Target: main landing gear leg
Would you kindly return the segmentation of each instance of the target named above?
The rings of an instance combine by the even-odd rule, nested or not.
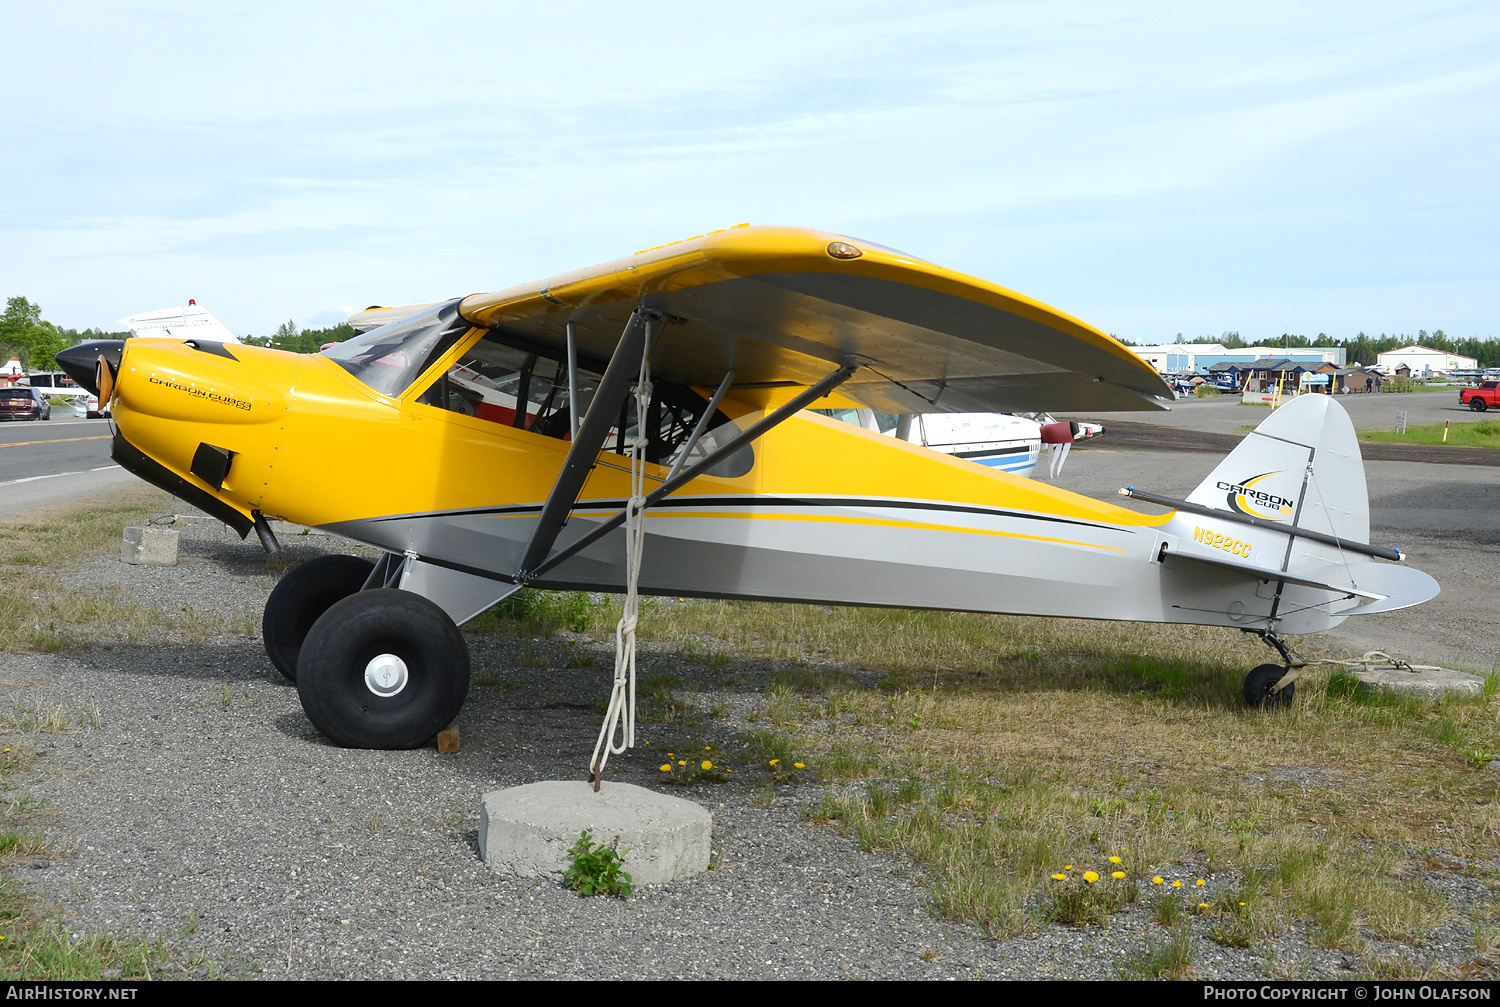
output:
[[[1296,680],[1305,663],[1280,636],[1273,631],[1247,629],[1243,631],[1254,634],[1279,654],[1284,664],[1269,663],[1258,666],[1250,671],[1244,680],[1243,691],[1246,701],[1250,706],[1260,708],[1283,708],[1290,705],[1294,697]]]

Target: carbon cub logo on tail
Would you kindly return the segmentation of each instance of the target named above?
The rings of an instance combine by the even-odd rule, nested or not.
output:
[[[1261,474],[1237,483],[1217,481],[1216,488],[1226,493],[1226,502],[1230,509],[1248,516],[1271,520],[1282,520],[1291,518],[1294,514],[1295,500],[1280,495],[1256,488],[1258,483],[1273,476],[1281,474],[1281,470]]]

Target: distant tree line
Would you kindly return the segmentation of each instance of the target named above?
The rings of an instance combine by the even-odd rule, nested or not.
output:
[[[128,337],[129,333],[109,332],[92,328],[83,330],[59,327],[41,318],[41,307],[22,295],[7,298],[5,312],[0,315],[0,363],[16,356],[26,370],[56,370],[55,353],[86,340],[112,338],[119,339]]]
[[[289,320],[280,325],[274,334],[262,337],[250,336],[239,337],[246,343],[298,353],[315,353],[328,343],[345,341],[358,333],[347,323],[319,329],[300,329],[293,321]]]
[[[1300,334],[1285,333],[1281,336],[1262,341],[1259,345],[1289,349],[1343,347],[1346,351],[1346,362],[1372,364],[1377,362],[1378,354],[1416,343],[1444,351],[1476,358],[1480,367],[1500,367],[1500,338],[1453,338],[1438,329],[1431,332],[1422,329],[1414,336],[1406,334],[1382,334],[1372,337],[1360,331],[1355,337],[1341,339],[1320,333],[1313,337]],[[1241,349],[1254,344],[1242,338],[1238,331],[1226,331],[1217,336],[1201,336],[1188,339],[1179,332],[1174,341],[1178,344],[1220,344],[1229,349]]]
[[[41,307],[24,296],[7,298],[4,314],[0,314],[0,364],[15,356],[26,370],[56,370],[55,353],[80,342],[96,339],[129,339],[131,334],[90,328],[83,330],[59,327],[43,319]],[[325,328],[301,330],[292,320],[280,325],[273,335],[262,337],[249,336],[239,337],[246,343],[300,353],[314,353],[329,342],[341,342],[357,334],[347,322]]]

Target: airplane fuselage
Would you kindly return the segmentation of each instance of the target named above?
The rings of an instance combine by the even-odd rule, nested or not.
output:
[[[1280,548],[1286,538],[1182,513],[1154,516],[1091,499],[804,411],[758,440],[743,475],[698,477],[648,512],[640,591],[659,594],[1257,627],[1270,627],[1274,592],[1239,573],[1166,560],[1163,547],[1216,535],[1246,556]],[[399,397],[380,394],[330,359],[255,347],[151,341],[126,343],[114,389],[117,459],[148,479],[173,488],[245,532],[256,514],[317,527],[381,549],[496,582],[498,595],[515,576],[536,520],[569,450],[568,439],[420,401],[438,375],[484,334],[474,329]],[[629,492],[628,457],[603,450],[556,546],[562,549],[623,507]],[[621,591],[625,580],[623,533],[617,530],[534,581],[541,588]],[[1278,630],[1311,633],[1343,621],[1327,592],[1289,585]],[[764,414],[768,404],[731,393],[719,408],[741,427]],[[667,464],[646,463],[647,481],[666,477]]]

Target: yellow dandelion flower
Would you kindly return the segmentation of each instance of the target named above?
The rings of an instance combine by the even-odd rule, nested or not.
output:
[[[1122,863],[1122,859],[1118,856],[1112,856],[1108,858],[1110,863],[1118,865]]]
[[[1196,886],[1201,887],[1206,885],[1205,879],[1199,878],[1195,883]]]
[[[648,741],[644,741],[643,744],[647,746],[648,746],[652,743]]]
[[[1116,879],[1122,879],[1126,877],[1126,873],[1123,871],[1114,871],[1111,876]]]
[[[671,763],[664,763],[659,767],[660,771],[665,772],[670,772],[672,768]]]
[[[794,762],[794,768],[801,769],[805,768],[804,763],[800,762]]]
[[[1156,885],[1160,885],[1164,883],[1164,879],[1159,876],[1152,878],[1152,883]]]
[[[727,769],[727,768],[724,770],[726,774],[732,774],[732,769]]]
[[[1178,888],[1182,887],[1182,882],[1179,880],[1174,880],[1171,887]]]
[[[1070,871],[1074,869],[1074,865],[1065,865],[1065,869],[1066,871]]]
[[[1243,907],[1247,904],[1244,902],[1240,902],[1237,904],[1241,907]]]
[[[712,750],[712,746],[705,746],[704,751],[708,752]]]
[[[709,770],[713,768],[713,763],[709,760],[703,760],[700,767],[704,770]]]
[[[686,760],[678,760],[678,765],[682,766],[686,766],[687,764]]]
[[[1060,873],[1055,873],[1050,876],[1055,880],[1061,881],[1066,880],[1066,874]]]
[[[1206,909],[1210,908],[1209,904],[1200,902],[1197,906],[1201,909]]]
[[[675,753],[671,752],[668,753],[668,758],[675,758]]]
[[[1092,871],[1086,871],[1083,876],[1086,882],[1092,884],[1098,880],[1098,874]]]
[[[780,759],[773,759],[769,761],[769,766],[774,767],[780,763]]]

